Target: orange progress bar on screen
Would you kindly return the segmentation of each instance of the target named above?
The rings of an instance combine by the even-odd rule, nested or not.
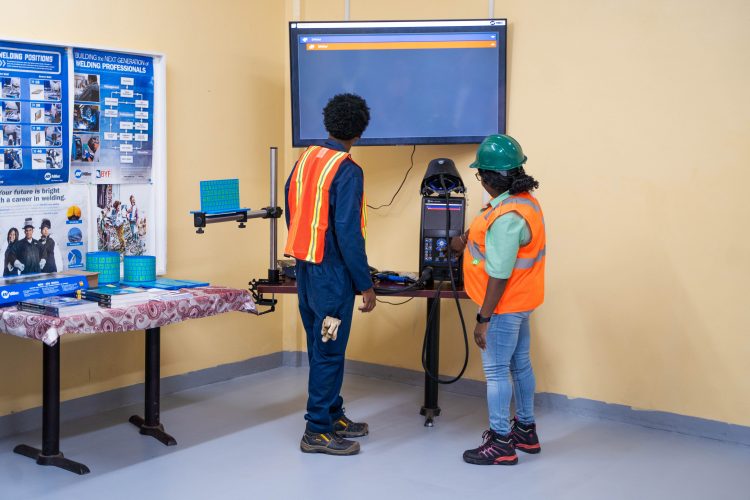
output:
[[[477,48],[494,48],[498,45],[496,41],[484,40],[486,41],[438,41],[416,42],[379,42],[343,43],[308,43],[306,47],[308,51],[318,50],[322,51],[327,50],[393,50],[416,49],[454,49]]]

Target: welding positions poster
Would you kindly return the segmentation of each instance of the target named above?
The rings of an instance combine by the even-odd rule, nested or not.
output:
[[[153,58],[121,53],[79,49],[74,49],[73,122],[73,137],[71,155],[72,181],[97,184],[151,183],[152,179],[154,78]]]
[[[3,160],[0,166],[0,186],[37,185],[68,182],[69,160],[67,156],[69,135],[68,96],[68,63],[66,49],[62,48],[0,41],[0,150]]]

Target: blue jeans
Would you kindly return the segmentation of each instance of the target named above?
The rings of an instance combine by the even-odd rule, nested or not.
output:
[[[487,397],[490,428],[501,435],[507,435],[510,431],[510,407],[511,397],[515,392],[516,416],[520,422],[526,424],[534,423],[533,405],[534,403],[535,379],[529,356],[530,348],[530,337],[529,318],[532,311],[517,313],[493,314],[487,331],[486,348],[482,353],[482,361],[487,384]],[[511,385],[510,374],[514,380]]]

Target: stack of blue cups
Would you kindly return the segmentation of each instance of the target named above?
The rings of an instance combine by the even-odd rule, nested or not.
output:
[[[99,252],[87,252],[86,257],[86,271],[94,272],[98,272],[98,282],[100,285],[116,283],[120,282],[120,254],[117,252],[97,251]]]
[[[140,256],[124,256],[124,274],[123,281],[130,283],[143,283],[156,281],[156,261],[155,256],[142,255]]]

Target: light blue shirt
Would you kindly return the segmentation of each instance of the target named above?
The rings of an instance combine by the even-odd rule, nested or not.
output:
[[[501,279],[508,279],[512,273],[518,253],[520,247],[528,244],[531,240],[531,231],[524,218],[516,212],[509,212],[496,219],[488,229],[485,238],[485,270],[490,277]],[[494,208],[511,195],[507,191],[490,201],[490,205]]]

